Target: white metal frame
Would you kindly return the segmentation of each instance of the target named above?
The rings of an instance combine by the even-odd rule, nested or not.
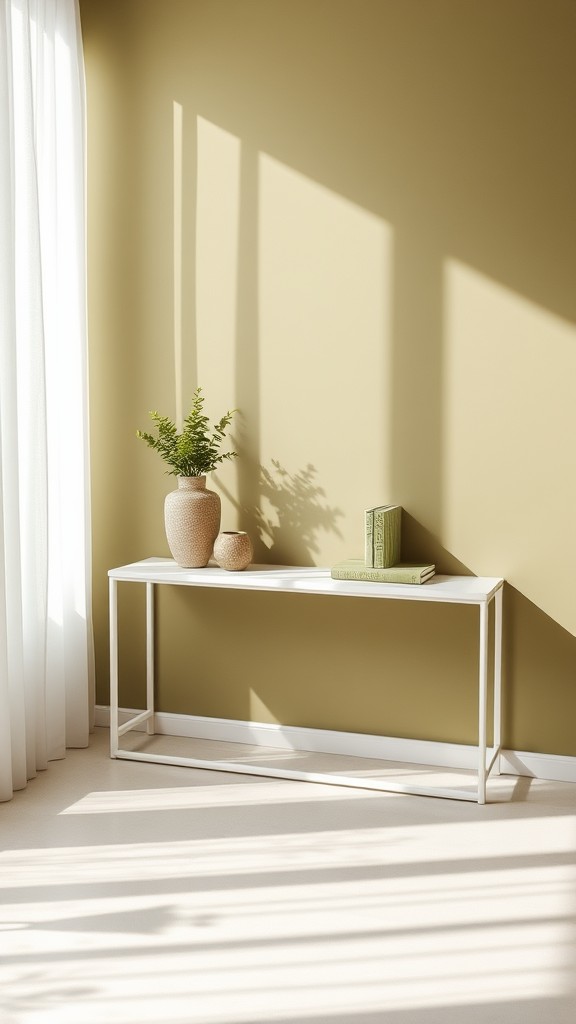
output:
[[[109,571],[110,618],[110,756],[115,758],[192,767],[329,784],[382,791],[425,795],[485,803],[487,780],[491,773],[500,774],[501,726],[502,604],[503,579],[490,577],[436,576],[423,585],[402,585],[333,580],[328,569],[254,565],[242,572],[231,573],[212,565],[201,569],[183,569],[170,559],[151,558]],[[357,597],[472,605],[479,607],[478,712],[478,763],[476,791],[437,786],[415,785],[389,781],[221,761],[216,761],[124,749],[120,745],[121,736],[144,722],[148,735],[154,735],[154,649],[155,589],[156,585],[172,585]],[[117,587],[119,582],[144,583],[146,591],[146,709],[123,724],[119,725],[118,688],[118,634]],[[493,746],[487,748],[487,723],[489,660],[489,607],[494,602]]]

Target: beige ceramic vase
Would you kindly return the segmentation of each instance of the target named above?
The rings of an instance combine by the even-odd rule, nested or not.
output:
[[[221,568],[231,571],[242,571],[252,562],[253,552],[252,544],[248,534],[242,531],[226,531],[219,534],[214,544],[214,558]]]
[[[165,501],[165,528],[169,547],[173,557],[180,566],[188,568],[202,567],[206,566],[212,554],[214,542],[219,532],[221,515],[221,504],[219,495],[206,488],[206,476],[184,477],[178,476],[178,488],[167,495]]]

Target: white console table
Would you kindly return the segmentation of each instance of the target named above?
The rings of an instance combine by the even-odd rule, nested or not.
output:
[[[501,736],[502,593],[504,581],[500,578],[461,577],[437,575],[423,585],[404,585],[332,580],[329,569],[282,566],[253,565],[241,572],[228,572],[215,566],[197,569],[183,569],[170,559],[153,557],[109,570],[110,618],[110,715],[111,757],[338,785],[392,792],[410,793],[474,801],[484,805],[486,801],[486,783],[491,771],[498,775]],[[476,791],[397,783],[383,779],[336,775],[222,761],[203,760],[120,748],[120,737],[143,722],[149,735],[154,735],[154,603],[155,587],[164,585],[263,591],[273,593],[309,594],[336,597],[350,597],[413,602],[429,602],[477,606],[479,610],[478,683],[478,762]],[[146,588],[146,709],[123,724],[119,724],[118,691],[118,638],[117,587],[119,582],[144,584]],[[487,749],[487,693],[488,689],[489,607],[494,602],[493,746]]]

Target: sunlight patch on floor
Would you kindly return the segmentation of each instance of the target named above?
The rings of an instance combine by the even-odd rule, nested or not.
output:
[[[574,955],[574,927],[570,914],[576,877],[573,855],[576,818],[567,816],[540,820],[459,822],[261,836],[7,851],[0,855],[0,876],[2,885],[0,999],[7,1024],[56,1024],[50,1005],[58,1005],[57,1024],[131,1024],[135,1020],[152,1024],[268,1024],[275,1019],[325,1018],[384,1011],[514,1002],[556,997],[568,992]]]
[[[318,787],[283,781],[279,783],[261,783],[224,785],[180,787],[145,790],[112,791],[92,792],[60,812],[64,815],[73,814],[91,814],[124,812],[162,811],[206,807],[251,806],[280,799],[284,802],[300,804],[304,801],[318,801]],[[322,800],[342,800],[342,792],[326,785],[322,790]],[[368,791],[359,791],[358,798],[373,799],[375,794]]]

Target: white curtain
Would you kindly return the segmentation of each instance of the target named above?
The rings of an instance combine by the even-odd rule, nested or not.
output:
[[[52,759],[64,757],[67,746],[87,746],[93,700],[93,667],[90,591],[85,264],[85,125],[84,74],[78,9],[75,0],[0,0],[0,800],[8,799]]]

